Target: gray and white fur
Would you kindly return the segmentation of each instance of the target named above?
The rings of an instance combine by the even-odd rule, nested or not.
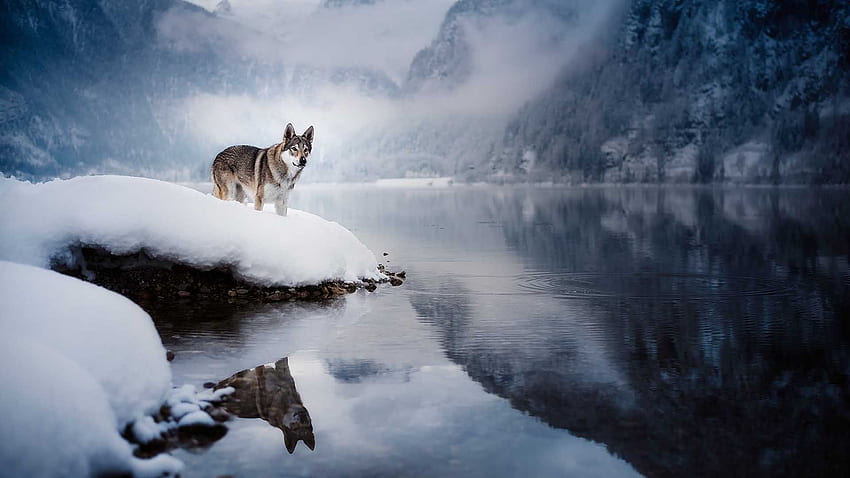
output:
[[[212,164],[211,172],[214,195],[221,200],[233,199],[244,203],[247,191],[253,196],[255,210],[262,210],[265,200],[274,200],[276,213],[283,216],[287,214],[289,195],[307,163],[307,159],[311,152],[314,134],[314,129],[312,125],[301,135],[296,135],[294,128],[290,122],[285,129],[282,142],[264,149],[246,145],[231,146],[219,153]]]

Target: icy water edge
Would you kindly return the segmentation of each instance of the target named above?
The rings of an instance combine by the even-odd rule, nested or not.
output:
[[[208,449],[177,452],[188,477],[251,476],[837,476],[850,472],[850,249],[850,194],[847,190],[658,188],[654,187],[544,188],[468,187],[405,189],[370,187],[309,186],[294,192],[291,205],[338,222],[352,230],[389,268],[407,270],[406,284],[328,302],[214,307],[189,301],[151,310],[165,346],[177,354],[172,364],[175,384],[213,382],[262,364],[283,363],[274,382],[294,388],[313,425],[314,451],[301,442],[290,456],[281,430],[258,418],[229,421],[229,434]],[[294,396],[289,392],[272,398],[290,404]]]

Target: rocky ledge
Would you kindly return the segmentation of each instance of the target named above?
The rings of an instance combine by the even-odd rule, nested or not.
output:
[[[273,302],[303,300],[316,301],[331,299],[362,289],[372,292],[383,282],[397,287],[402,284],[406,277],[405,271],[391,272],[380,263],[377,268],[386,276],[379,280],[365,279],[357,282],[329,281],[314,285],[291,287],[269,287],[259,286],[236,278],[228,268],[201,270],[166,260],[152,257],[144,251],[128,255],[115,255],[101,248],[84,246],[73,249],[75,266],[55,264],[53,270],[91,282],[123,295],[139,303],[157,300],[187,300],[195,298],[207,301],[246,302]]]

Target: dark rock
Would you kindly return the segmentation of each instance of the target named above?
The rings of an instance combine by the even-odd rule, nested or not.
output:
[[[218,423],[211,425],[202,425],[196,424],[178,427],[178,437],[180,441],[189,446],[206,446],[222,438],[227,432],[227,427]]]
[[[383,256],[387,256],[390,254],[387,252],[383,252]]]
[[[406,278],[406,272],[403,270],[395,274],[398,277],[403,279]]]
[[[393,276],[394,277],[390,277],[390,284],[393,286],[399,286],[403,284],[403,282],[402,280],[398,278]]]
[[[169,350],[167,351],[166,352],[166,358],[169,362],[174,360],[175,356],[174,352]]]
[[[276,302],[290,300],[324,300],[355,292],[361,287],[371,292],[375,290],[378,284],[391,282],[392,278],[403,279],[405,275],[388,273],[384,264],[377,264],[377,270],[389,276],[378,280],[368,280],[352,282],[330,281],[316,285],[284,288],[276,287],[272,288],[254,285],[235,278],[231,270],[225,267],[208,270],[201,270],[153,257],[144,251],[122,256],[117,256],[97,247],[80,247],[77,251],[83,258],[88,270],[70,269],[60,265],[55,266],[57,271],[78,278],[94,275],[94,283],[130,297],[143,307],[174,301],[186,301],[189,297],[201,296],[206,301],[219,301],[230,304],[254,301]]]

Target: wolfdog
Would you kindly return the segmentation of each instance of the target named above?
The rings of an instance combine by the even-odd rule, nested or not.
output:
[[[240,202],[245,202],[245,189],[254,196],[254,206],[256,210],[262,210],[265,197],[274,200],[276,213],[286,217],[289,195],[307,163],[307,158],[311,152],[314,134],[314,129],[312,125],[301,135],[296,135],[294,128],[290,122],[285,129],[282,142],[264,149],[246,145],[231,146],[219,153],[212,164],[211,173],[213,185],[213,194],[221,200],[234,199]]]

